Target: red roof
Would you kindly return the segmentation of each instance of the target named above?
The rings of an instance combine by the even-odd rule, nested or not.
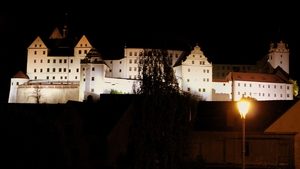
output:
[[[226,79],[230,81],[230,80],[243,81],[252,81],[263,82],[280,83],[285,83],[285,81],[278,76],[274,74],[255,73],[254,73],[236,72],[231,72],[227,75]]]
[[[12,77],[14,78],[18,78],[29,79],[29,78],[23,71],[19,71]]]

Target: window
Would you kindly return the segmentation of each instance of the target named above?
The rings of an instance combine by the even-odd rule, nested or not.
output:
[[[204,87],[203,92],[205,92],[206,91]]]
[[[55,68],[53,68],[53,72],[55,72]]]
[[[132,52],[129,52],[129,56],[132,56]]]
[[[46,79],[49,79],[49,76],[47,76]]]
[[[129,67],[129,71],[133,70],[132,69],[132,67]]]
[[[119,72],[122,72],[121,68],[120,70],[119,68]]]
[[[83,52],[80,50],[79,49],[78,54],[81,54]]]
[[[40,72],[43,72],[43,69],[40,69]]]
[[[49,60],[48,58],[47,63],[50,63],[50,59]]]
[[[65,69],[64,67],[63,72],[66,72],[66,68]]]
[[[50,72],[50,68],[47,68],[47,72]]]
[[[192,64],[194,64],[194,61],[192,61]]]
[[[92,71],[95,71],[95,69],[96,68],[92,67]]]
[[[287,90],[289,90],[289,86],[287,86]]]
[[[59,68],[59,72],[63,71],[62,70],[62,68]]]
[[[132,63],[132,59],[129,59],[129,63]]]
[[[43,60],[41,58],[40,63],[43,63]]]
[[[94,81],[94,77],[91,77],[91,81]]]
[[[75,79],[77,79],[77,76],[75,76]]]
[[[36,63],[36,59],[34,59],[34,63]]]
[[[135,59],[134,61],[135,65],[137,63],[137,59]]]
[[[72,60],[71,58],[70,63],[73,63],[73,59]]]
[[[55,76],[53,76],[53,79],[55,79]]]
[[[64,59],[64,63],[67,63],[67,59]]]
[[[84,50],[84,54],[87,54],[87,50]]]
[[[63,79],[63,76],[60,76],[60,79]]]
[[[79,72],[79,68],[78,69],[77,67],[76,72]]]
[[[188,69],[188,72],[190,72],[190,69]]]
[[[94,89],[92,87],[91,92],[94,92]]]
[[[134,67],[134,71],[138,70],[136,69],[138,68]]]
[[[71,73],[71,69],[69,69],[69,73]]]
[[[16,82],[16,85],[19,85],[19,82]]]
[[[36,69],[34,69],[34,72],[36,72]]]
[[[287,93],[287,97],[290,97],[289,93],[288,95]]]
[[[190,88],[187,88],[187,91],[190,91]]]
[[[59,59],[59,63],[62,63],[62,59]]]
[[[188,82],[191,80],[187,79],[187,83]]]
[[[137,52],[134,52],[134,56],[137,56]]]
[[[43,51],[43,55],[47,54],[46,53],[46,51]]]
[[[37,76],[35,76],[35,79],[37,79]]]
[[[118,62],[121,64],[122,64],[122,61]]]
[[[53,59],[53,63],[56,63],[56,59]]]
[[[37,51],[34,51],[34,55],[38,54],[37,53]]]
[[[201,88],[199,88],[198,91],[201,92]]]

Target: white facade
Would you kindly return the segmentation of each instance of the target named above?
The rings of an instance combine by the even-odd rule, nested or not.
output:
[[[72,100],[83,101],[90,95],[97,99],[103,93],[109,93],[113,90],[123,93],[134,93],[139,86],[139,57],[146,54],[144,48],[124,48],[124,54],[121,59],[113,60],[103,60],[100,54],[92,46],[86,36],[83,35],[77,43],[67,43],[66,34],[66,30],[61,34],[56,28],[48,39],[43,39],[38,36],[28,48],[27,58],[27,75],[17,76],[11,79],[11,86],[9,98],[9,103],[23,103],[27,102],[34,103],[32,96],[34,92],[34,85],[37,85],[41,91],[41,101],[45,103],[65,103],[67,99]],[[189,54],[179,50],[167,50],[168,54],[172,61],[172,65],[181,90],[198,96],[204,100],[209,101],[224,101],[237,100],[244,96],[252,97],[258,100],[293,100],[293,85],[281,79],[274,74],[267,74],[257,73],[259,68],[255,65],[227,65],[219,64],[213,65],[204,54],[197,44]],[[279,66],[289,74],[289,51],[286,44],[280,42],[276,46],[272,45],[270,51],[268,61],[273,68]],[[59,98],[59,90],[63,96]]]

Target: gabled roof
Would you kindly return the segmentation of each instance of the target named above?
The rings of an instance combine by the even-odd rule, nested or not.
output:
[[[230,81],[230,80],[241,81],[249,81],[262,82],[279,83],[285,83],[285,81],[278,76],[274,74],[256,73],[237,72],[236,72],[230,72],[226,77],[226,79]]]
[[[198,103],[198,110],[194,125],[194,130],[199,131],[241,131],[241,118],[239,113],[236,107],[236,102],[231,101],[209,102],[203,101]],[[251,107],[246,117],[246,123],[247,131],[254,131],[263,132],[272,124],[292,106],[295,104],[295,101],[254,101],[251,103]]]
[[[29,78],[23,71],[19,71],[12,77],[14,78],[18,78],[29,79]]]
[[[85,59],[82,60],[81,63],[93,63],[102,64],[106,64],[101,55],[97,50],[98,49],[92,48],[87,54],[85,58]]]
[[[288,133],[295,132],[299,133],[300,131],[300,101],[299,101],[288,110],[278,119],[270,126],[264,131],[268,132],[281,132]]]

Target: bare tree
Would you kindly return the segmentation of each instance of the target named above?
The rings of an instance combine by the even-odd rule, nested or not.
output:
[[[32,98],[33,96],[36,100],[36,103],[39,104],[40,104],[41,94],[41,90],[39,86],[40,85],[36,85],[35,84],[33,93]]]

